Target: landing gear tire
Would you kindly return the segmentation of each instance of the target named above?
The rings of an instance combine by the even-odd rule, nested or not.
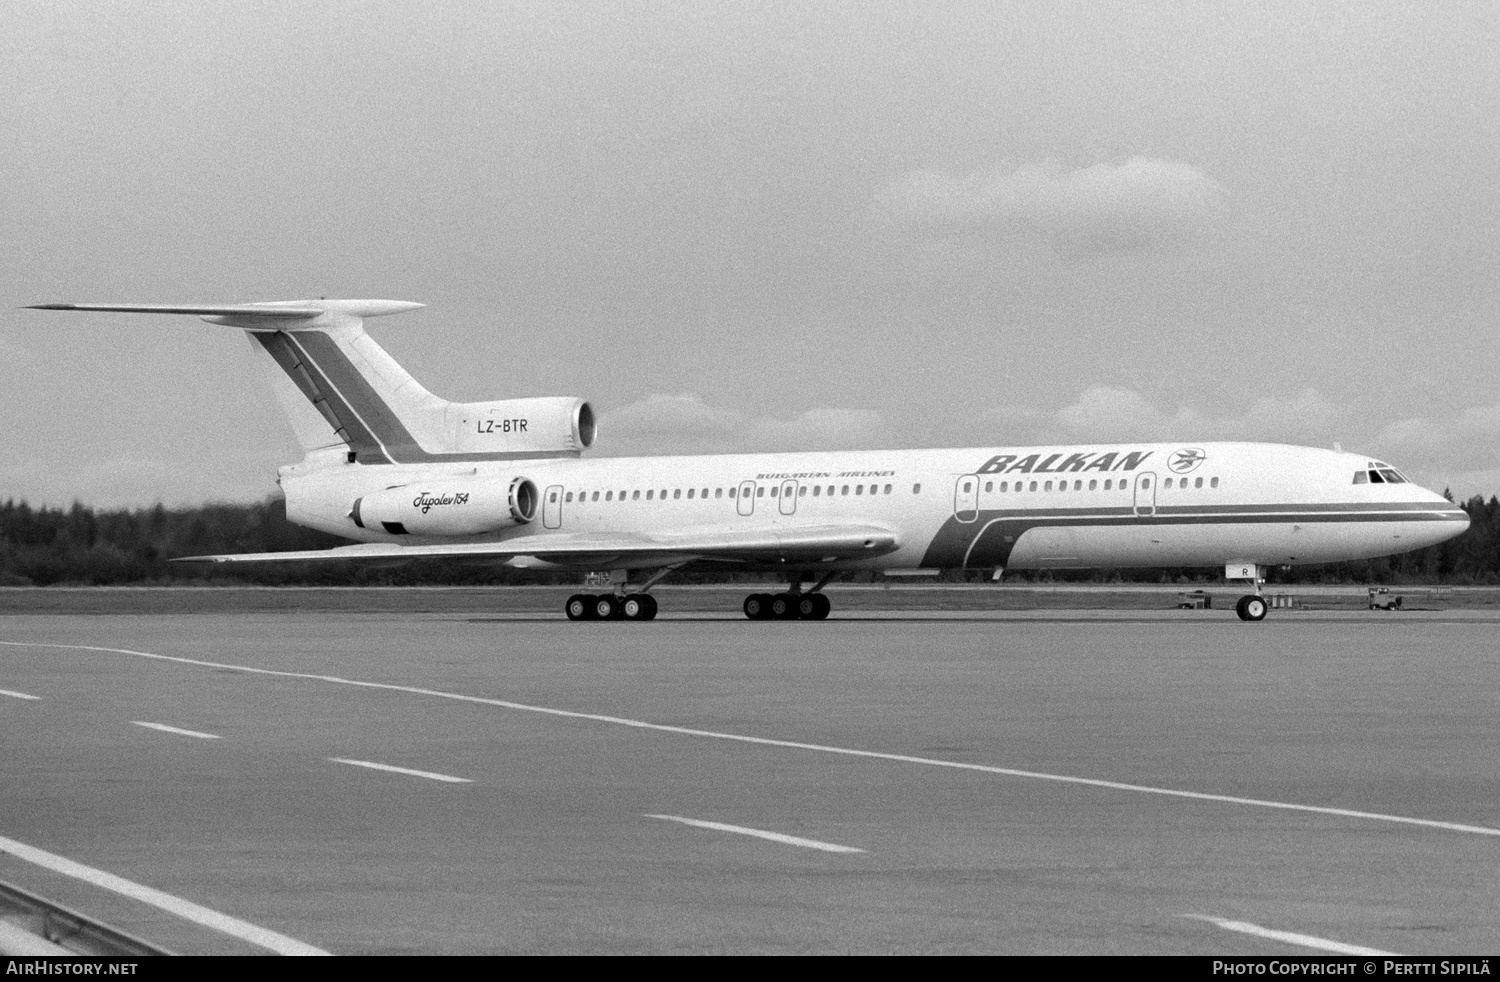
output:
[[[821,595],[817,594],[803,594],[795,598],[796,616],[800,619],[817,619],[816,614],[819,608],[818,600]]]
[[[592,609],[594,619],[605,620],[615,620],[624,618],[621,603],[612,595],[602,595],[593,598]]]
[[[799,613],[796,598],[790,593],[775,594],[771,599],[769,610],[770,619],[788,620],[797,618]]]
[[[831,601],[822,593],[806,595],[814,602],[814,609],[812,613],[805,613],[801,615],[806,619],[819,620],[826,619],[831,611]]]
[[[592,612],[591,605],[593,599],[590,595],[576,594],[569,597],[565,605],[565,612],[569,620],[580,620],[589,619]]]
[[[747,596],[743,604],[743,610],[747,618],[753,620],[767,619],[771,616],[770,612],[772,597],[767,594],[752,594]]]
[[[1236,612],[1240,619],[1247,621],[1261,621],[1266,617],[1268,606],[1262,597],[1255,595],[1243,596],[1237,603]]]
[[[654,598],[646,594],[634,594],[626,597],[619,602],[623,619],[637,621],[648,621],[654,619],[657,612],[657,604]]]

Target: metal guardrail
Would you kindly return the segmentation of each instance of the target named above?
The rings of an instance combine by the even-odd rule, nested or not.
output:
[[[100,956],[160,956],[174,953],[8,883],[0,881],[0,923],[63,949],[66,955]]]

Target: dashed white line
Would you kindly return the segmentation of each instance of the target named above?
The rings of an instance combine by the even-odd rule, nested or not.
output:
[[[18,858],[156,907],[188,920],[211,928],[284,955],[329,955],[327,951],[279,933],[210,909],[186,900],[0,835],[0,851],[10,853]]]
[[[374,762],[341,758],[329,758],[330,761],[381,771],[419,777],[450,783],[473,783],[470,779]]]
[[[16,691],[0,689],[0,695],[26,700],[40,701],[41,697]]]
[[[868,750],[722,732],[540,706],[426,688],[348,679],[335,676],[259,668],[120,648],[50,643],[0,641],[0,645],[117,653],[168,662],[282,678],[294,678],[385,691],[395,691],[569,719],[586,720],[644,730],[756,745],[805,750],[850,757],[896,762],[1174,798],[1323,815],[1405,825],[1500,838],[1500,828],[1351,809],[1302,804],[1161,787]]]
[[[674,822],[705,829],[737,834],[759,838],[783,844],[836,853],[864,853],[864,849],[763,830],[716,822],[669,815],[649,814],[643,817]]]
[[[132,721],[133,725],[168,733],[210,740],[222,739],[219,735],[179,728],[164,724],[144,721]]]
[[[1383,950],[1349,944],[1306,934],[1269,929],[1248,922],[1228,920],[1206,915],[1184,915],[1190,918],[1207,922],[1227,930],[1337,954],[1400,957],[1394,953]]]

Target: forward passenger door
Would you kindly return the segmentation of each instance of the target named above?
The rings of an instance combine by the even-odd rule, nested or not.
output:
[[[975,521],[978,516],[979,479],[977,474],[968,474],[958,478],[955,485],[954,506],[954,516],[959,522],[968,523]]]

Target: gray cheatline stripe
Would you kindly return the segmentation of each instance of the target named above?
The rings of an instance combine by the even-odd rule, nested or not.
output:
[[[1223,929],[1337,954],[1376,956],[1401,957],[1395,953],[1382,950],[1349,944],[1306,934],[1269,929],[1248,922],[1236,921],[1205,915],[1183,915],[1188,918],[1211,923]]]
[[[1500,828],[1342,808],[1302,804],[1161,787],[892,753],[714,731],[541,706],[411,686],[348,679],[335,676],[267,669],[111,647],[31,642],[0,641],[0,645],[118,653],[157,660],[283,678],[297,678],[378,690],[403,692],[563,718],[587,720],[650,731],[677,734],[755,745],[806,750],[849,757],[905,763],[1185,799],[1359,819],[1424,827],[1500,838]]]
[[[284,955],[326,955],[330,952],[276,932],[202,906],[187,900],[0,835],[0,850],[18,858],[156,907],[188,920],[214,929]]]

